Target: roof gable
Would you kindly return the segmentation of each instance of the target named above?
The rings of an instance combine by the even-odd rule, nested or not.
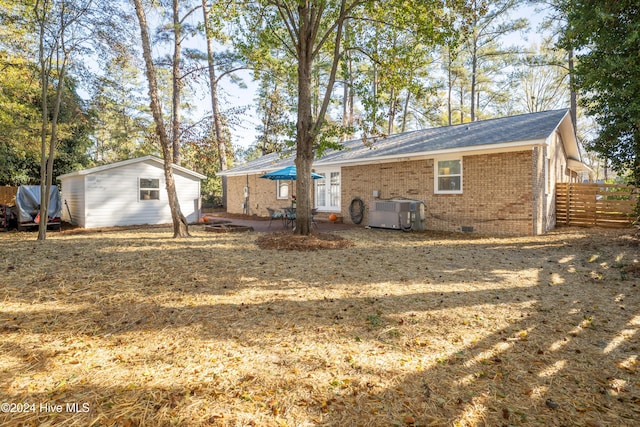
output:
[[[157,157],[149,155],[141,157],[99,166],[70,173],[59,176],[60,179],[69,177],[89,175],[121,167],[149,161],[156,163],[163,167],[164,161]],[[175,164],[172,164],[173,169],[181,172],[199,179],[206,179],[206,176]]]

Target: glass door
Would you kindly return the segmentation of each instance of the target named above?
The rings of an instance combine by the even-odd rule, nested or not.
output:
[[[316,208],[322,211],[340,212],[340,199],[341,189],[340,170],[316,170],[315,172],[323,177],[315,180],[315,202]]]

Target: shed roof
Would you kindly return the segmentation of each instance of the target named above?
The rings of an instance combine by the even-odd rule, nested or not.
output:
[[[149,155],[141,157],[122,161],[86,169],[77,171],[59,176],[60,179],[76,176],[80,176],[93,174],[124,166],[150,161],[157,163],[162,167],[164,164],[164,160],[154,156]],[[207,177],[196,172],[175,164],[172,164],[173,169],[194,177],[200,179],[206,179]]]
[[[345,142],[343,150],[331,150],[314,161],[314,166],[348,164],[363,164],[376,161],[451,153],[493,149],[499,150],[514,147],[522,147],[543,144],[559,128],[562,132],[568,157],[580,161],[580,155],[568,109],[561,109],[485,120],[456,125],[425,129],[384,137],[370,138],[366,143],[361,139]],[[257,173],[293,164],[295,151],[284,157],[278,153],[270,154],[218,174],[223,175],[238,175],[250,173]]]

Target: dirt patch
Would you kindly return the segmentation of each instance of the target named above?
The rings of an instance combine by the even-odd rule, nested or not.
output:
[[[560,229],[545,236],[502,238],[465,234],[355,229],[331,232],[352,245],[331,250],[277,250],[276,242],[295,249],[295,236],[284,233],[264,249],[258,245],[270,235],[259,233],[208,233],[203,225],[191,227],[192,239],[173,239],[170,227],[104,231],[96,233],[49,233],[47,242],[37,242],[35,233],[0,232],[0,402],[12,404],[0,413],[0,425],[131,426],[358,426],[636,426],[640,417],[640,292],[638,241],[630,232],[589,229]]]
[[[238,225],[223,223],[217,223],[219,224],[207,225],[204,229],[205,231],[210,232],[225,233],[248,232],[253,231],[253,228],[249,226]]]
[[[255,243],[262,249],[288,250],[311,251],[315,251],[325,249],[336,249],[347,248],[353,246],[353,242],[338,235],[330,233],[315,233],[307,236],[295,235],[291,233],[272,233],[259,236]]]

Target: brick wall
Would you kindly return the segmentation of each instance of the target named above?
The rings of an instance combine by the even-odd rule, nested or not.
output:
[[[548,146],[539,146],[533,148],[531,171],[533,179],[533,199],[535,212],[534,217],[533,227],[535,234],[542,234],[554,229],[556,225],[556,203],[555,199],[556,195],[556,183],[570,182],[576,179],[576,174],[567,168],[567,158],[562,138],[559,132],[555,132],[550,138]]]
[[[342,187],[343,213],[346,222],[350,221],[348,209],[351,199],[355,196],[362,198],[367,207],[363,224],[368,224],[368,207],[373,198],[373,190],[380,190],[380,197],[384,199],[403,197],[424,200],[426,207],[426,228],[432,230],[461,231],[462,227],[472,227],[475,232],[506,235],[532,235],[533,225],[533,190],[531,176],[532,160],[532,151],[470,156],[463,157],[463,194],[434,194],[433,160],[429,159],[382,164],[347,167],[342,168]]]
[[[345,222],[350,222],[349,206],[353,197],[360,197],[365,203],[365,213],[362,224],[368,224],[368,206],[373,199],[372,192],[378,190],[380,199],[387,199],[403,197],[424,200],[427,194],[433,193],[433,162],[429,160],[417,160],[392,163],[344,167],[342,169],[342,183],[341,190],[342,212]]]
[[[365,203],[365,214],[362,225],[368,224],[368,211],[370,202],[374,200],[373,191],[378,190],[380,199],[407,198],[425,201],[426,228],[432,230],[461,231],[463,227],[471,227],[475,232],[499,235],[523,235],[540,234],[555,228],[555,182],[566,182],[572,177],[566,167],[566,161],[559,135],[555,135],[549,149],[541,147],[516,152],[463,156],[463,194],[434,194],[434,159],[426,159],[368,165],[341,167],[341,212],[345,222],[350,222],[349,206],[353,197],[360,197]],[[231,213],[243,213],[243,190],[246,185],[250,188],[248,215],[268,216],[267,207],[277,208],[290,205],[290,200],[276,200],[276,181],[262,179],[257,175],[228,178],[227,211]],[[550,160],[549,167],[551,191],[547,191],[547,178],[545,167],[547,156]],[[296,193],[294,180],[291,193]]]
[[[246,176],[230,176],[227,180],[227,212],[231,213],[240,214],[244,213],[242,204],[245,203],[244,194],[244,187],[248,185],[249,191],[248,214],[266,217],[268,214],[267,207],[272,208],[286,207],[291,205],[291,199],[283,200],[276,198],[276,189],[277,181],[272,181],[267,179],[259,178],[259,174]],[[291,185],[290,194],[295,194],[295,181],[291,181]]]

